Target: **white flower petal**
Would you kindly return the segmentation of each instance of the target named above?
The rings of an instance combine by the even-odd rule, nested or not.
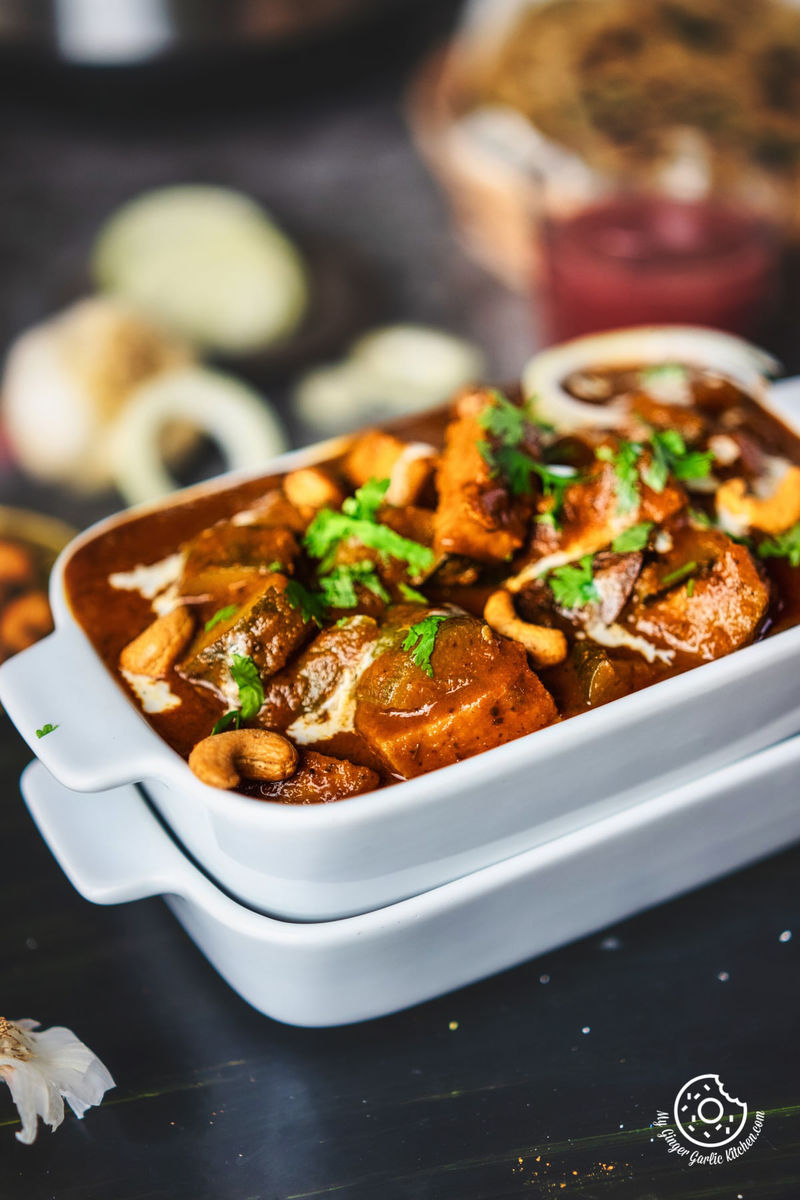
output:
[[[36,1067],[32,1059],[29,1063],[18,1063],[10,1071],[6,1068],[5,1077],[22,1123],[22,1128],[16,1135],[17,1139],[25,1144],[32,1144],[37,1134],[37,1119],[40,1115],[53,1131],[63,1121],[64,1106],[59,1092]]]
[[[106,1090],[115,1086],[112,1076],[94,1053],[68,1029],[57,1026],[37,1034],[38,1023],[30,1020],[4,1023],[8,1034],[5,1047],[0,1037],[0,1077],[7,1082],[21,1118],[23,1128],[15,1136],[28,1145],[35,1139],[38,1115],[54,1130],[64,1120],[64,1096],[78,1118],[90,1107],[99,1104]],[[14,1040],[18,1033],[23,1040],[23,1050],[15,1052]]]

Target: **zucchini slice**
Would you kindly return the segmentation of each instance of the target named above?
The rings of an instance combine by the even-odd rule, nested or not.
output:
[[[199,347],[234,355],[256,352],[287,336],[296,328],[306,311],[308,292],[305,269],[298,251],[255,201],[237,192],[213,186],[183,185],[148,192],[130,201],[114,214],[100,232],[93,253],[93,273],[99,288],[121,296]]]

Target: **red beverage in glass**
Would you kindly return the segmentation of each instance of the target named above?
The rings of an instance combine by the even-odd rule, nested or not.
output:
[[[739,208],[711,200],[689,203],[658,196],[630,195],[602,201],[565,220],[552,219],[545,228],[543,241],[545,322],[552,341],[601,330],[645,323],[685,323],[706,325],[741,334],[751,333],[763,320],[775,296],[779,245],[768,222]]]

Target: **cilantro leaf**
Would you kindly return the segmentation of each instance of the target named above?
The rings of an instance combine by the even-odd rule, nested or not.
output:
[[[619,553],[635,552],[644,549],[648,542],[650,533],[653,528],[653,522],[644,522],[631,526],[612,540],[612,550]]]
[[[669,429],[655,432],[651,440],[653,459],[651,463],[642,474],[643,481],[656,492],[663,492],[670,471],[678,480],[685,480],[703,478],[709,475],[713,454],[709,451],[687,451],[684,439],[678,431]]]
[[[344,608],[356,607],[359,599],[354,586],[359,583],[388,604],[391,598],[376,573],[374,564],[368,561],[362,561],[357,563],[334,566],[327,574],[320,576],[319,581],[323,602],[329,607]]]
[[[207,632],[211,631],[215,626],[230,619],[234,615],[238,608],[237,604],[232,604],[217,610],[211,618],[204,624],[204,630]]]
[[[431,548],[403,537],[387,526],[366,519],[323,508],[314,518],[304,535],[304,545],[312,557],[324,559],[345,539],[353,539],[387,557],[392,557],[407,563],[412,573],[421,574],[430,568],[436,559]]]
[[[427,598],[421,593],[403,582],[400,582],[398,586],[400,593],[404,599],[412,603],[428,604]]]
[[[371,478],[361,487],[357,489],[353,497],[346,498],[342,505],[342,512],[349,516],[362,520],[374,521],[377,513],[383,503],[390,484],[390,479],[379,480],[375,478]]]
[[[236,730],[240,728],[242,716],[242,712],[239,708],[227,712],[216,721],[212,727],[211,731],[211,735],[215,735],[232,728]]]
[[[532,491],[531,475],[536,474],[541,480],[544,494],[555,496],[555,502],[550,512],[554,519],[562,504],[564,489],[578,479],[578,473],[574,468],[566,466],[550,466],[537,462],[520,445],[524,437],[526,426],[532,423],[528,410],[515,405],[497,390],[492,390],[492,403],[486,406],[478,416],[478,424],[494,438],[493,443],[483,439],[476,443],[478,451],[490,469],[492,476],[502,475],[506,479],[513,496],[527,495]]]
[[[493,452],[489,464],[493,475],[501,474],[507,479],[513,495],[518,496],[530,493],[532,489],[531,478],[534,468],[534,460],[525,452],[515,447],[507,446],[502,446]]]
[[[487,459],[494,475],[501,474],[507,479],[514,496],[529,494],[532,489],[531,476],[536,474],[542,485],[543,495],[554,497],[554,503],[550,511],[553,518],[557,516],[563,505],[564,494],[567,488],[580,480],[579,472],[574,467],[564,464],[546,464],[538,462],[525,452],[515,447],[501,447],[495,451],[490,451],[491,457]]]
[[[430,677],[433,677],[433,668],[430,660],[434,647],[439,625],[449,618],[444,614],[432,614],[424,617],[421,621],[411,625],[402,644],[402,650],[411,652],[412,661]]]
[[[622,514],[631,512],[638,507],[639,500],[637,463],[644,449],[641,443],[623,440],[616,451],[606,446],[601,446],[597,451],[597,459],[612,463],[616,475],[617,513]]]
[[[583,607],[591,602],[601,600],[593,575],[593,554],[582,556],[578,565],[571,564],[556,568],[549,574],[548,583],[556,601],[562,608],[573,609]]]
[[[706,529],[715,527],[715,522],[710,515],[703,510],[690,506],[688,510],[688,514],[691,521],[694,526]]]
[[[778,557],[787,559],[792,567],[800,567],[800,521],[782,533],[774,537],[762,541],[757,550],[759,557],[763,558]]]
[[[673,585],[682,581],[695,572],[698,567],[698,563],[693,560],[684,564],[663,577],[660,582],[662,586],[668,587]]]
[[[688,381],[689,375],[687,368],[677,363],[663,363],[646,368],[640,371],[639,376],[640,382],[646,387],[650,384],[666,384],[675,386],[684,384]]]
[[[519,444],[525,434],[526,416],[525,410],[513,404],[500,391],[493,389],[491,393],[492,402],[483,409],[477,418],[480,426],[498,440],[501,446],[512,447]]]
[[[241,707],[241,719],[248,720],[257,714],[264,702],[265,697],[262,683],[255,663],[251,657],[238,654],[233,654],[230,670],[231,677],[238,687]]]
[[[714,457],[712,451],[690,451],[672,464],[672,470],[678,480],[693,480],[707,477],[710,473],[711,465]]]
[[[310,591],[303,585],[294,579],[288,581],[285,592],[286,597],[292,608],[299,609],[303,622],[315,621],[321,627],[325,618],[324,604],[322,598],[317,594]]]
[[[59,728],[58,724],[47,723],[41,728],[35,730],[37,739],[41,739]]]

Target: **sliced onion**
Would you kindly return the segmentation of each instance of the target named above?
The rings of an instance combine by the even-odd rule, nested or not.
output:
[[[196,367],[171,372],[136,390],[116,422],[111,436],[111,463],[115,483],[129,504],[152,501],[178,487],[166,469],[160,448],[164,428],[177,420],[189,424],[215,442],[222,452],[228,469],[256,469],[287,447],[286,435],[276,414],[260,395],[237,380],[218,372]]]
[[[766,352],[735,336],[702,327],[684,326],[644,326],[582,337],[545,350],[529,361],[521,374],[524,395],[533,402],[537,416],[553,424],[559,432],[572,432],[587,428],[620,429],[630,422],[630,402],[623,397],[604,404],[590,404],[578,400],[565,390],[564,381],[576,371],[676,363],[721,375],[755,398],[760,399],[765,391],[765,377],[779,370],[779,364]]]
[[[100,288],[124,298],[195,344],[233,354],[258,351],[290,333],[300,321],[307,307],[306,269],[296,248],[259,205],[249,197],[221,187],[186,185],[155,190],[136,197],[114,214],[101,231],[94,250],[94,274]]]
[[[400,394],[405,390],[410,397],[423,394],[432,403],[448,397],[461,386],[480,381],[485,369],[485,359],[480,350],[469,342],[434,328],[411,325],[396,325],[375,330],[358,340],[351,349],[349,357],[376,386],[390,386]]]
[[[469,342],[433,328],[397,325],[374,330],[357,341],[345,361],[313,369],[300,382],[294,396],[299,414],[310,427],[321,433],[345,432],[367,422],[379,420],[388,416],[425,409],[445,401],[459,388],[482,379],[486,361],[480,351]]]

